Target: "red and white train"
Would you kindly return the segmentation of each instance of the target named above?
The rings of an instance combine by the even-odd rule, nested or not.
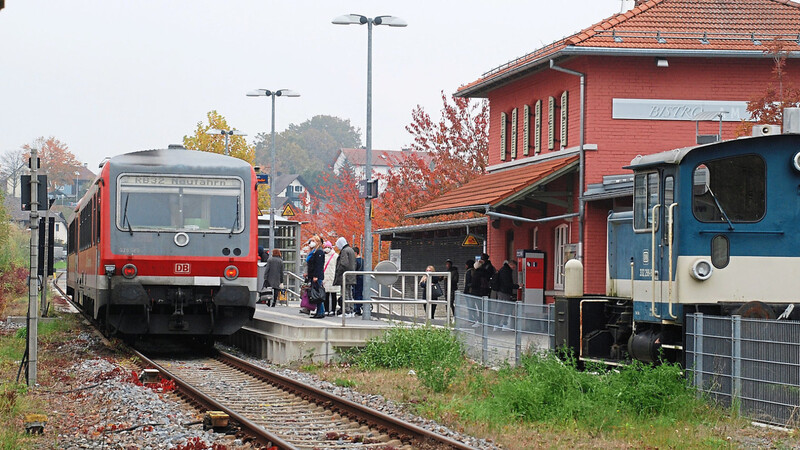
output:
[[[257,297],[257,196],[255,171],[247,162],[227,156],[171,146],[167,149],[140,151],[113,157],[103,165],[100,174],[78,204],[69,225],[67,289],[77,304],[110,334],[132,339],[143,336],[187,336],[209,340],[234,333],[253,316]]]

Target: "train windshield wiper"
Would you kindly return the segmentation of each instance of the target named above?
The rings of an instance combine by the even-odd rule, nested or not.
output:
[[[714,201],[723,218],[724,218],[728,225],[730,230],[734,230],[734,227],[731,222],[726,213],[722,207],[717,197],[713,192],[710,187],[711,186],[706,185],[707,189]]]
[[[240,196],[236,196],[236,211],[234,220],[233,224],[230,229],[229,236],[229,238],[232,237],[234,230],[237,226],[239,224],[240,204]]]
[[[124,207],[122,224],[124,227],[127,223],[128,232],[129,230],[130,235],[133,235],[133,233],[131,225],[127,215],[128,204],[130,193],[127,193]]]

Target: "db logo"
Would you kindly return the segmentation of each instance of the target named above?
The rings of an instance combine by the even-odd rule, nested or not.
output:
[[[190,273],[190,264],[188,263],[176,263],[175,266],[174,272],[177,274],[186,274]]]

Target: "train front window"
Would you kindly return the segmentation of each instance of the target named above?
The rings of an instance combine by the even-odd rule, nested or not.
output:
[[[766,168],[764,160],[756,155],[741,155],[704,162],[695,168],[693,176],[693,195],[692,208],[694,216],[701,222],[718,222],[727,223],[755,222],[764,218],[766,206]]]
[[[655,172],[636,174],[634,180],[634,229],[638,231],[649,230],[653,227],[658,228],[658,218],[653,216],[653,207],[658,204],[659,196],[659,185],[658,174]]]
[[[244,196],[242,179],[230,177],[203,177],[168,175],[126,175],[118,177],[116,219],[118,229],[131,232],[142,231],[170,231],[236,233],[243,231]]]

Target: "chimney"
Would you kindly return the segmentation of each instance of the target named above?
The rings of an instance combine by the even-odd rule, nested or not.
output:
[[[621,8],[620,13],[623,13],[628,11],[639,5],[643,0],[621,0]]]

